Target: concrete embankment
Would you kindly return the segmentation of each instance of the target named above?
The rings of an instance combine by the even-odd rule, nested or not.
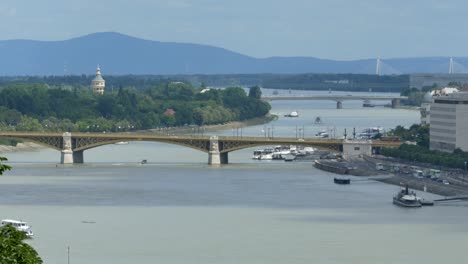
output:
[[[314,166],[319,169],[330,172],[338,174],[348,174],[349,172],[348,168],[339,162],[335,160],[336,161],[328,160],[315,160],[314,162]]]
[[[401,173],[393,171],[392,172],[379,170],[376,169],[376,164],[382,162],[382,160],[369,157],[364,158],[354,158],[350,160],[335,161],[329,160],[320,160],[315,163],[315,167],[327,171],[340,174],[348,174],[356,176],[381,176],[386,175],[386,177],[377,177],[372,180],[379,181],[390,184],[401,186],[408,185],[409,188],[422,191],[425,191],[444,196],[468,195],[468,176],[461,176],[454,177],[452,173],[443,172],[441,178],[446,182],[435,181],[429,178],[418,178],[413,176],[412,173]],[[391,163],[395,166],[407,166],[407,165]]]
[[[5,145],[0,145],[0,153],[6,153],[24,151],[31,151],[43,148],[41,145],[35,143],[29,142],[25,142],[23,143],[19,143],[15,146]]]

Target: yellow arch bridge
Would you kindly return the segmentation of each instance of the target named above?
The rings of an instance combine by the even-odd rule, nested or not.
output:
[[[203,152],[208,153],[208,163],[213,165],[224,164],[228,164],[228,153],[233,151],[257,146],[274,145],[289,145],[308,146],[340,152],[348,153],[371,154],[373,149],[378,149],[382,147],[397,147],[401,144],[400,142],[382,141],[330,139],[304,138],[305,139],[277,137],[272,138],[260,137],[220,137],[216,136],[166,135],[147,133],[68,133],[70,132],[61,133],[20,132],[0,132],[0,138],[7,139],[12,139],[33,142],[55,149],[61,152],[61,164],[84,163],[84,151],[92,148],[124,141],[138,141],[159,142],[179,145],[195,149]]]

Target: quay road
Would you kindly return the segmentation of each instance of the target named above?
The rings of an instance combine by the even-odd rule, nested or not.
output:
[[[55,132],[48,133],[34,132],[0,132],[0,138],[7,139],[13,139],[34,142],[61,152],[61,164],[84,163],[84,157],[83,152],[88,149],[105,145],[112,144],[123,141],[138,141],[159,142],[189,147],[209,154],[209,164],[228,164],[228,153],[232,151],[258,146],[273,145],[293,145],[308,146],[342,152],[348,153],[349,151],[358,150],[359,154],[372,154],[372,149],[384,147],[397,147],[402,143],[391,141],[377,141],[334,139],[310,138],[258,137],[202,136],[180,135],[164,135],[152,133],[73,133],[67,132],[63,133]]]
[[[277,100],[329,100],[337,102],[337,109],[342,109],[342,102],[348,100],[358,100],[369,101],[382,100],[391,101],[392,108],[395,108],[399,106],[401,100],[408,99],[408,96],[393,96],[385,95],[381,96],[373,95],[335,95],[331,94],[329,95],[325,95],[303,96],[262,96],[262,100],[270,101]]]

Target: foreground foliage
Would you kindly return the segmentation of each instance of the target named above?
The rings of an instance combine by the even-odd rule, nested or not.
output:
[[[35,250],[31,246],[23,241],[27,238],[26,233],[16,230],[12,225],[7,225],[0,228],[0,264],[39,264],[43,263],[41,259]],[[11,170],[11,167],[3,163],[3,162],[8,160],[4,157],[0,157],[0,176],[7,170]]]
[[[24,242],[26,238],[26,234],[24,232],[16,230],[12,225],[7,225],[0,228],[0,263],[5,264],[39,264],[43,263],[41,259],[38,254],[31,246]]]

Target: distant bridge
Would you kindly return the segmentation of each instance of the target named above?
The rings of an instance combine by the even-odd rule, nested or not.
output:
[[[391,101],[392,108],[395,108],[399,106],[401,100],[408,99],[408,96],[391,96],[387,95],[379,96],[354,95],[335,95],[331,94],[329,95],[325,95],[303,96],[262,96],[263,100],[271,101],[276,100],[329,100],[337,102],[337,109],[342,109],[342,102],[348,100],[358,100],[369,101],[382,100]]]
[[[138,141],[159,142],[178,145],[195,149],[209,154],[209,159],[208,164],[228,164],[228,153],[234,151],[257,146],[274,145],[293,145],[308,146],[335,151],[342,151],[347,147],[352,147],[355,149],[365,145],[369,152],[372,148],[391,147],[398,147],[401,142],[377,141],[358,141],[338,139],[319,139],[315,138],[307,139],[298,138],[266,137],[218,137],[216,136],[164,135],[148,133],[52,133],[28,132],[0,132],[0,138],[7,139],[13,139],[34,142],[61,152],[61,164],[84,163],[84,151],[92,148],[124,141]]]

